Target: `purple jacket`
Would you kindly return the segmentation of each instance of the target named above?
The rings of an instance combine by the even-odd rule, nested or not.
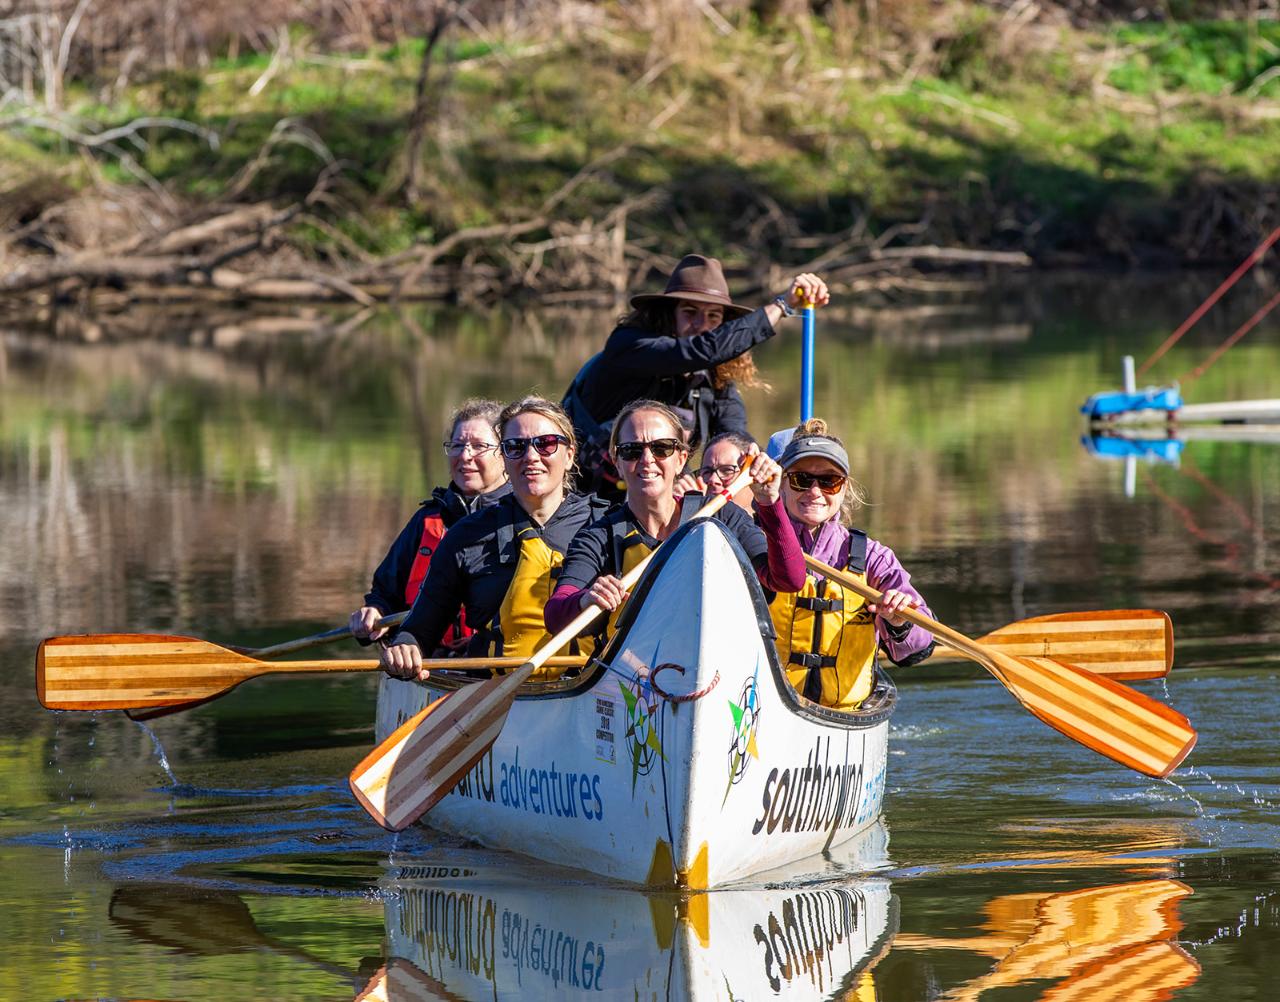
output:
[[[868,584],[879,591],[896,589],[914,597],[919,603],[918,611],[933,618],[923,598],[910,582],[910,576],[891,549],[868,537],[867,546],[866,579]],[[848,529],[836,519],[824,523],[815,534],[792,517],[803,552],[837,569],[844,569],[848,561],[851,535]],[[913,624],[904,635],[896,638],[878,614],[875,621],[882,648],[896,665],[906,665],[918,662],[930,653],[934,640],[929,632]]]

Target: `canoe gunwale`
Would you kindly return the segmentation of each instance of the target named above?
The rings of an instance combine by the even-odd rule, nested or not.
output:
[[[733,534],[716,519],[697,519],[681,527],[666,542],[676,544],[683,535],[696,531],[720,531],[735,556],[752,600],[757,626],[768,643],[764,644],[774,685],[784,704],[796,715],[850,730],[861,730],[877,726],[889,718],[896,707],[897,687],[878,664],[872,692],[858,710],[840,710],[823,706],[806,699],[789,684],[777,655],[776,635],[765,594],[747,555]],[[576,675],[549,681],[528,681],[517,690],[516,699],[520,701],[567,698],[585,694],[612,670],[609,663],[614,651],[623,647],[628,633],[662,567],[678,545],[664,545],[658,550],[619,618],[615,630],[603,650],[593,655]],[[424,688],[448,692],[492,678],[489,674],[470,676],[433,672],[427,681],[416,683]]]

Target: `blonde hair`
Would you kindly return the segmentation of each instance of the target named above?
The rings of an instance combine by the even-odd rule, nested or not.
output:
[[[772,392],[772,386],[759,377],[750,349],[741,355],[715,366],[711,373],[712,382],[715,389],[722,389],[731,382],[740,387],[759,388],[766,392]]]
[[[683,449],[688,450],[688,437],[682,421],[672,408],[665,404],[654,400],[640,399],[630,403],[623,408],[614,420],[610,435],[609,452],[611,456],[615,454],[617,445],[619,444],[620,430],[625,421],[639,411],[648,411],[656,413],[670,425],[674,433],[673,437],[679,441]]]
[[[501,437],[509,422],[526,413],[535,413],[552,422],[561,434],[569,440],[568,448],[576,452],[577,444],[572,422],[560,405],[545,398],[530,395],[508,404],[500,413],[497,420],[497,429]]]
[[[847,476],[838,516],[846,527],[852,528],[854,524],[853,517],[858,510],[869,503],[869,497],[865,488],[851,476]],[[824,438],[833,442],[847,452],[847,448],[841,438],[829,433],[827,424],[822,418],[811,418],[795,428],[792,441],[797,442],[805,438]]]

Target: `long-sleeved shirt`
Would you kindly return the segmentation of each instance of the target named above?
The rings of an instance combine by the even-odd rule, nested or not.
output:
[[[869,585],[881,592],[893,589],[906,593],[920,602],[917,610],[931,617],[927,604],[911,583],[910,576],[890,548],[873,539],[867,538],[866,579]],[[848,563],[851,535],[849,530],[836,519],[824,523],[815,533],[796,520],[788,518],[799,535],[800,544],[804,552],[837,569],[844,569]],[[878,613],[875,624],[881,647],[893,663],[903,667],[918,663],[930,654],[935,644],[932,635],[921,627],[908,623],[909,629],[891,628]]]
[[[646,546],[654,550],[660,542],[642,529],[629,506],[624,501],[579,532],[567,552],[556,590],[544,611],[544,622],[550,632],[555,633],[567,626],[581,610],[581,596],[595,579],[602,574],[621,576],[612,544],[616,524],[625,523],[627,531],[635,531]],[[780,502],[773,505],[760,505],[757,509],[758,526],[744,510],[733,504],[727,504],[713,516],[727,526],[743,546],[763,586],[772,591],[796,591],[804,585],[805,569],[798,540]]]
[[[608,422],[625,406],[636,399],[653,399],[676,405],[686,396],[692,374],[708,370],[737,357],[776,334],[763,308],[703,333],[687,337],[658,334],[635,327],[618,327],[613,330],[580,388],[582,402],[597,421]],[[717,392],[712,434],[727,430],[747,433],[746,412],[735,387],[731,392]]]

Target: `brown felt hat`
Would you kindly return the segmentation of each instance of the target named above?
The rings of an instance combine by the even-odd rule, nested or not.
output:
[[[718,260],[695,254],[685,256],[674,269],[662,294],[639,294],[630,300],[632,307],[639,308],[665,300],[685,300],[722,306],[726,320],[744,316],[752,311],[748,308],[734,304],[731,300],[721,264]]]

